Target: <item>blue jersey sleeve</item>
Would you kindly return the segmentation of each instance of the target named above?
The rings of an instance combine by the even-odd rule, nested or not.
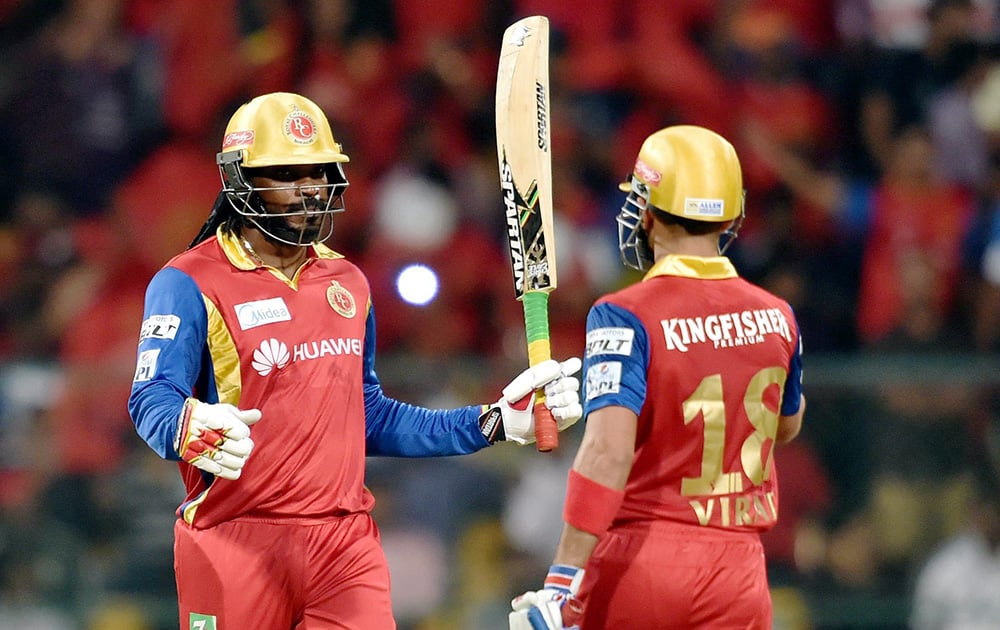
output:
[[[782,397],[782,402],[780,411],[781,415],[790,416],[796,414],[799,410],[801,403],[801,394],[803,390],[802,381],[803,370],[802,367],[802,341],[800,330],[797,334],[797,343],[796,350],[791,359]],[[798,332],[798,327],[796,322],[796,329]]]
[[[149,283],[146,292],[143,320],[139,339],[136,368],[128,404],[129,412],[139,434],[155,452],[165,459],[179,460],[174,444],[177,423],[185,398],[192,395],[200,375],[207,336],[207,314],[202,294],[193,279],[182,271],[167,267],[158,272]],[[200,396],[208,402],[215,402],[214,380],[208,379],[206,395]]]
[[[490,445],[479,428],[480,406],[471,406],[448,410],[433,410],[397,401],[384,394],[374,367],[376,342],[374,307],[369,309],[366,328],[363,359],[366,433],[366,448],[369,455],[409,457],[424,457],[469,454]]]
[[[603,407],[612,406],[626,407],[638,415],[645,401],[647,384],[646,371],[650,358],[649,338],[644,326],[636,316],[622,307],[608,303],[600,303],[591,308],[587,320],[587,331],[583,370],[584,378],[582,393],[585,415]]]

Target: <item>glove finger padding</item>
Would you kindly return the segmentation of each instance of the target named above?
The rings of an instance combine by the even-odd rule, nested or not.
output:
[[[508,622],[509,630],[562,630],[562,625],[555,626],[545,619],[544,615],[540,615],[538,609],[533,608],[523,610],[510,612],[508,616]]]
[[[545,386],[546,404],[557,421],[558,430],[562,431],[576,423],[582,416],[583,412],[579,394],[580,382],[575,376],[563,376]]]
[[[561,375],[561,366],[557,361],[550,359],[525,370],[512,380],[503,390],[503,397],[510,403],[516,403],[535,390],[541,388]]]
[[[562,615],[562,596],[555,591],[547,590],[528,592],[513,599],[511,603],[513,612],[509,613],[508,619],[510,630],[564,630]]]
[[[582,367],[582,362],[580,358],[576,357],[571,357],[561,363],[561,372],[563,376],[571,376],[579,372]]]
[[[581,370],[582,362],[578,357],[571,357],[561,363],[560,376],[546,384],[544,389],[546,397],[545,403],[556,420],[558,430],[563,431],[571,426],[581,419],[583,412],[579,394],[580,382],[577,377],[571,376]]]
[[[249,426],[254,424],[261,419],[261,412],[256,409],[241,410],[230,404],[221,403],[213,406],[212,413],[203,413],[203,425],[210,429],[222,430],[226,438],[239,440],[250,436]]]
[[[178,424],[174,447],[181,459],[213,475],[232,480],[239,478],[243,467],[253,448],[249,426],[260,420],[261,412],[256,409],[241,410],[230,404],[208,404],[189,397],[185,403]]]
[[[528,368],[512,380],[503,390],[503,397],[510,403],[516,403],[523,400],[526,395],[535,390],[543,389],[548,396],[550,392],[557,393],[579,390],[579,381],[571,375],[579,371],[582,364],[579,358],[572,357],[561,363],[551,359]]]
[[[246,456],[236,456],[219,449],[211,457],[212,461],[216,462],[224,471],[227,470],[238,474],[246,461]],[[252,449],[252,443],[248,438],[247,440],[250,444],[247,451],[247,456]]]
[[[218,445],[218,452],[223,453],[240,458],[245,459],[249,456],[253,448],[254,444],[251,438],[248,436],[237,440],[231,439],[225,439],[222,443]]]
[[[547,397],[552,394],[553,400],[546,399],[546,406],[550,409],[560,431],[572,425],[583,415],[579,400],[579,380],[570,375],[580,370],[581,361],[574,357],[562,362],[550,359],[528,368],[515,377],[503,390],[501,399],[493,405],[485,408],[480,418],[480,426],[485,437],[491,442],[506,439],[523,445],[535,443],[533,407],[536,399],[535,392],[542,389]],[[499,410],[502,433],[496,430],[496,415]]]

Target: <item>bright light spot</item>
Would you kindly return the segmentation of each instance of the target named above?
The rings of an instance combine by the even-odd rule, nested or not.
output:
[[[419,306],[426,305],[436,297],[439,286],[438,278],[435,272],[427,266],[420,264],[413,264],[403,269],[398,275],[396,285],[398,293],[405,302]]]

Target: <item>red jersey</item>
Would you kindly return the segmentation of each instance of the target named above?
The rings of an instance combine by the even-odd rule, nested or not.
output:
[[[177,514],[190,525],[200,529],[240,517],[267,519],[318,519],[369,511],[375,500],[364,485],[365,455],[430,456],[470,453],[489,445],[478,426],[479,406],[429,411],[385,397],[374,370],[375,326],[368,281],[356,266],[322,245],[314,244],[307,260],[292,279],[251,259],[233,236],[222,232],[172,259],[149,283],[129,408],[139,434],[164,458],[179,460],[174,443],[178,416],[187,395],[205,402],[260,409],[263,418],[252,427],[253,451],[237,481],[219,479],[181,460],[179,464],[188,495]]]
[[[662,520],[737,531],[760,531],[770,528],[778,517],[778,486],[772,456],[779,415],[792,415],[799,410],[801,386],[800,336],[793,312],[786,302],[739,277],[728,259],[669,256],[655,264],[642,281],[598,300],[588,316],[584,393],[585,414],[609,405],[627,406],[638,415],[635,457],[616,524],[648,520]]]

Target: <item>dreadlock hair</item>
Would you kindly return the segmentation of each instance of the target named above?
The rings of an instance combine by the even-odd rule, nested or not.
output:
[[[229,200],[224,190],[218,194],[208,217],[198,233],[188,246],[188,250],[215,234],[219,226],[225,226],[226,231],[234,231],[241,223],[241,217],[234,210],[232,204]]]

